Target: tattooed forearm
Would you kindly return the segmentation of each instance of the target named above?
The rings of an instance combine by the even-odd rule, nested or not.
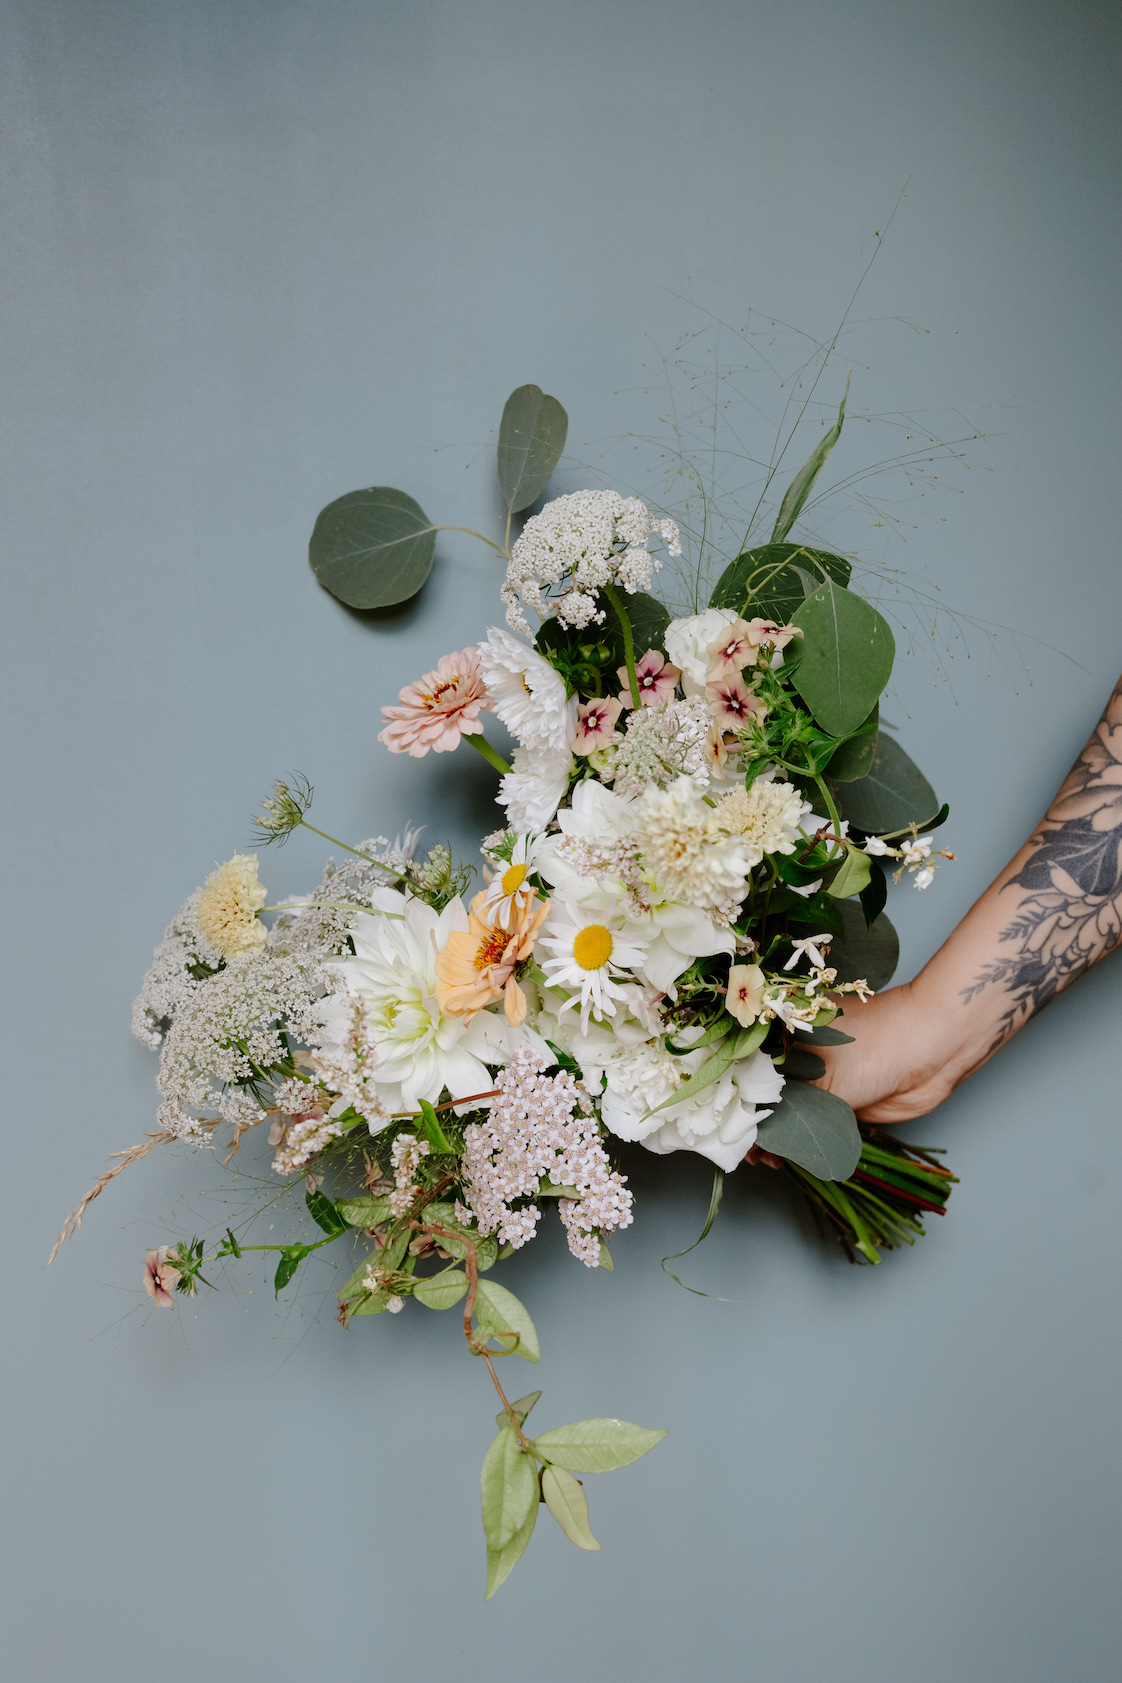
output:
[[[1003,986],[1010,999],[990,1050],[996,1050],[1032,1016],[1097,960],[1115,948],[1122,937],[1122,679],[1094,732],[1029,845],[1034,850],[1024,867],[1001,888],[1002,895],[1021,889],[1017,910],[999,934],[1000,943],[1011,946],[1009,956],[988,964],[961,997],[967,1002],[991,986]]]

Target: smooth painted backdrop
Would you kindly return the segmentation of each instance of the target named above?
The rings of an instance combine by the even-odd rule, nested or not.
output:
[[[908,744],[955,810],[945,835],[960,857],[929,893],[893,897],[910,974],[1025,836],[1077,752],[1122,664],[1117,528],[1118,25],[1114,7],[1088,3],[724,3],[386,4],[371,0],[4,0],[2,16],[4,717],[5,765],[4,1584],[8,1675],[49,1680],[447,1676],[614,1677],[1016,1683],[1117,1675],[1119,966],[1108,963],[912,1135],[947,1147],[964,1183],[928,1240],[874,1270],[851,1270],[760,1177],[731,1186],[718,1229],[688,1263],[689,1297],[657,1265],[699,1230],[709,1177],[697,1162],[638,1163],[639,1221],[618,1245],[615,1277],[580,1269],[551,1232],[506,1275],[532,1308],[544,1341],[542,1424],[603,1412],[671,1428],[646,1462],[589,1484],[601,1556],[578,1555],[547,1520],[500,1598],[484,1607],[476,1470],[490,1433],[490,1391],[446,1320],[417,1311],[339,1332],[325,1274],[277,1308],[258,1275],[171,1314],[152,1313],[138,1287],[141,1252],[221,1210],[215,1161],[155,1156],[112,1187],[48,1274],[41,1267],[59,1220],[113,1151],[152,1126],[154,1059],[128,1037],[129,1005],[164,922],[214,863],[245,843],[253,803],[289,767],[312,775],[324,827],[356,838],[418,819],[467,850],[489,819],[483,763],[391,760],[374,740],[381,703],[495,617],[496,567],[467,537],[447,536],[423,601],[377,623],[350,615],[314,585],[304,548],[317,509],[355,485],[403,484],[441,521],[493,521],[489,454],[503,398],[528,379],[559,395],[572,416],[570,487],[587,461],[628,484],[634,458],[604,441],[652,428],[664,409],[651,370],[712,316],[742,324],[750,306],[825,338],[834,328],[906,179],[907,196],[854,311],[864,323],[843,346],[857,409],[922,414],[941,435],[984,433],[941,495],[895,490],[891,531],[856,517],[850,539],[955,606],[1019,634],[903,657],[893,707]],[[309,884],[321,856],[309,838],[264,861],[265,880],[282,894]],[[856,424],[837,453],[847,473],[870,459]]]

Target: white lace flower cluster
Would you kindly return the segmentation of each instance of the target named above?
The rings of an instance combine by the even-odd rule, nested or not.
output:
[[[216,1121],[229,1121],[238,1131],[264,1120],[266,1113],[242,1085],[259,1079],[260,1072],[282,1064],[290,1054],[284,1032],[309,1045],[319,1033],[319,1005],[331,976],[320,964],[266,954],[237,961],[202,982],[181,1005],[163,1043],[157,1084],[163,1100],[157,1116],[161,1127],[195,1144],[208,1144]]]
[[[501,597],[506,607],[508,625],[526,635],[533,635],[523,609],[529,605],[544,619],[553,613],[562,624],[578,629],[603,620],[603,612],[597,608],[596,593],[615,582],[629,593],[648,590],[661,560],[649,553],[650,537],[661,536],[671,557],[682,555],[678,526],[671,520],[652,519],[644,503],[636,498],[622,498],[616,492],[588,490],[556,498],[527,522],[513,549]],[[560,585],[560,593],[551,597],[548,593]]]
[[[223,961],[218,949],[204,936],[198,926],[197,913],[202,890],[197,888],[166,929],[162,940],[154,952],[152,965],[145,977],[132,1011],[132,1033],[151,1050],[158,1050],[175,1017],[199,987],[207,969],[217,970]]]
[[[598,1236],[631,1225],[633,1200],[623,1177],[611,1170],[591,1109],[570,1074],[543,1075],[548,1059],[539,1053],[521,1050],[497,1079],[500,1095],[493,1103],[487,1121],[465,1127],[463,1165],[465,1190],[469,1208],[456,1204],[457,1219],[469,1222],[474,1219],[483,1235],[497,1232],[502,1242],[519,1248],[534,1236],[541,1212],[535,1203],[515,1211],[513,1201],[536,1196],[541,1180],[580,1189],[580,1199],[561,1199],[560,1216],[567,1230],[570,1251],[589,1266],[597,1266],[600,1254]]]
[[[391,1147],[391,1158],[394,1176],[394,1189],[390,1196],[390,1211],[395,1218],[403,1216],[422,1189],[417,1181],[417,1170],[422,1159],[430,1153],[431,1148],[428,1142],[408,1134],[402,1134],[395,1139]]]
[[[340,997],[334,1019],[338,1039],[317,1048],[313,1062],[320,1079],[338,1095],[337,1111],[349,1107],[365,1119],[371,1133],[379,1131],[391,1117],[377,1090],[378,1054],[370,1032],[366,1001],[349,992]]]
[[[639,792],[651,785],[682,775],[692,778],[702,789],[710,783],[714,768],[713,744],[716,734],[707,700],[695,697],[631,711],[622,744],[604,751],[602,778],[622,794]]]

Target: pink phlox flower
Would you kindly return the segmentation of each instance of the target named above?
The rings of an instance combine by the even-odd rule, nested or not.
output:
[[[641,706],[652,707],[671,701],[681,673],[677,667],[668,662],[659,650],[649,649],[635,667]],[[616,670],[622,686],[619,698],[622,705],[631,709],[632,699],[627,666],[622,666]]]
[[[389,722],[377,738],[393,752],[421,758],[431,750],[440,753],[457,749],[462,734],[477,735],[483,729],[478,717],[480,710],[494,710],[481,670],[478,649],[474,647],[442,656],[436,669],[399,691],[399,706],[382,706],[381,713]]]
[[[737,676],[746,666],[757,664],[762,648],[766,646],[773,652],[784,648],[794,636],[803,634],[800,628],[790,626],[782,627],[766,619],[755,617],[749,623],[739,618],[726,628],[721,638],[707,647],[709,662],[708,679],[710,683]]]
[[[181,1271],[168,1262],[169,1247],[165,1246],[146,1251],[144,1280],[147,1293],[158,1307],[174,1307],[174,1290]]]
[[[736,675],[706,684],[706,693],[712,715],[721,730],[735,731],[744,727],[754,718],[761,718],[767,712],[764,703],[748,689],[740,676]]]
[[[618,739],[615,727],[621,711],[621,701],[611,698],[598,698],[581,704],[578,710],[576,736],[573,747],[576,754],[588,754],[597,749],[605,747]]]

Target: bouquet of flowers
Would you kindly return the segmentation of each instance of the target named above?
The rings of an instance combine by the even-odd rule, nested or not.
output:
[[[488,1369],[502,1406],[481,1477],[489,1597],[526,1549],[542,1502],[578,1548],[596,1549],[580,1474],[617,1469],[647,1452],[665,1433],[603,1417],[527,1434],[538,1392],[510,1401],[495,1369],[500,1356],[539,1361],[538,1333],[524,1305],[492,1275],[555,1208],[578,1262],[611,1269],[609,1240],[634,1219],[618,1141],[656,1153],[697,1152],[715,1166],[708,1232],[725,1175],[757,1163],[790,1175],[853,1261],[916,1239],[924,1213],[942,1212],[954,1179],[932,1154],[860,1126],[846,1103],[812,1082],[825,1068],[815,1049],[849,1039],[839,1025],[891,976],[897,943],[885,916],[886,867],[926,888],[941,856],[928,838],[947,810],[877,717],[895,653],[889,623],[852,588],[846,559],[787,539],[842,422],[845,408],[786,492],[770,540],[730,558],[705,610],[675,617],[655,592],[656,574],[683,551],[678,524],[609,489],[558,496],[511,528],[545,493],[565,443],[566,417],[558,401],[527,385],[510,396],[499,433],[498,467],[506,514],[501,591],[506,617],[476,646],[443,654],[384,711],[384,747],[416,758],[474,747],[499,773],[496,828],[481,840],[482,885],[439,844],[419,858],[416,833],[344,845],[309,823],[312,787],[298,776],[278,783],[256,820],[261,843],[278,843],[304,825],[342,851],[307,897],[269,906],[255,854],[237,853],[192,894],[166,931],[135,1007],[133,1031],[160,1054],[158,1130],[118,1159],[68,1220],[60,1244],[111,1177],[159,1143],[211,1148],[226,1124],[230,1156],[250,1129],[267,1128],[275,1174],[303,1188],[311,1228],[300,1242],[250,1243],[249,1222],[210,1249],[197,1237],[148,1252],[144,1282],[156,1306],[195,1292],[210,1264],[272,1250],[278,1295],[313,1252],[334,1245],[347,1253],[340,1322],[405,1309],[458,1310],[468,1348]],[[431,565],[437,530],[405,492],[379,487],[338,499],[316,521],[310,557],[320,581],[350,605],[376,608],[416,595]],[[489,713],[517,740],[509,765],[483,733]]]

